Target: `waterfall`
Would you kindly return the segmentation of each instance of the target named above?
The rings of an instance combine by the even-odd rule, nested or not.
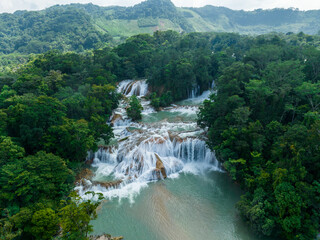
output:
[[[128,97],[133,96],[131,95],[136,95],[137,97],[141,97],[145,96],[148,92],[148,85],[146,82],[146,80],[134,81],[136,80],[126,80],[121,82],[120,82],[118,87],[118,91]]]
[[[128,97],[135,95],[139,97],[144,108],[142,113],[146,118],[150,116],[160,120],[149,122],[133,122],[127,118],[125,109],[127,102],[123,99],[109,120],[112,124],[115,137],[114,144],[110,146],[102,147],[94,154],[93,167],[97,168],[95,175],[91,180],[83,181],[76,189],[82,197],[86,191],[93,191],[103,193],[104,196],[109,198],[116,197],[131,197],[139,192],[142,187],[147,187],[149,182],[156,181],[167,178],[174,178],[183,173],[197,174],[201,174],[207,171],[220,171],[220,166],[214,154],[206,145],[205,140],[200,138],[203,132],[196,124],[193,119],[187,122],[180,122],[180,119],[175,122],[168,122],[166,118],[162,118],[162,114],[191,115],[195,115],[199,106],[181,106],[173,105],[165,109],[161,112],[155,112],[148,101],[142,98],[148,93],[148,86],[145,80],[139,81],[128,80],[119,82],[118,91]],[[191,101],[197,101],[195,97],[196,91],[192,95]]]
[[[134,178],[147,181],[157,180],[154,176],[154,171],[156,167],[157,158],[161,160],[166,170],[168,177],[172,174],[183,171],[184,166],[188,164],[199,165],[195,167],[207,167],[218,170],[219,169],[219,165],[214,155],[206,146],[205,141],[194,138],[187,138],[183,140],[179,139],[179,140],[174,139],[172,141],[166,137],[157,136],[148,138],[139,143],[137,137],[132,137],[128,142],[124,142],[119,145],[118,149],[108,150],[100,149],[95,156],[94,163],[97,165],[101,163],[112,165],[114,166],[114,174],[123,178],[132,180]]]
[[[200,94],[200,86],[198,85],[194,87],[191,89],[191,92],[189,92],[189,96],[188,97],[192,99],[193,98],[195,98],[199,96]]]

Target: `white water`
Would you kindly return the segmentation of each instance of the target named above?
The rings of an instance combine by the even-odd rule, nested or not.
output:
[[[96,168],[95,175],[91,181],[106,182],[117,180],[122,180],[121,184],[109,189],[98,184],[94,184],[88,180],[75,188],[84,199],[87,195],[83,195],[87,191],[92,191],[102,193],[107,199],[118,198],[129,198],[132,203],[143,187],[147,187],[148,183],[159,180],[159,174],[161,179],[163,179],[163,174],[155,171],[156,167],[157,159],[161,159],[168,178],[177,178],[180,174],[189,173],[196,175],[201,175],[209,171],[220,171],[219,164],[214,155],[206,146],[205,142],[202,138],[203,130],[199,129],[194,120],[199,106],[183,106],[173,105],[157,113],[144,98],[148,91],[148,86],[145,80],[141,81],[126,80],[120,83],[117,90],[122,93],[127,97],[135,95],[139,97],[144,108],[142,113],[143,117],[142,121],[138,123],[132,121],[127,117],[125,109],[127,103],[125,100],[121,101],[110,120],[113,124],[116,144],[105,149],[101,148],[95,153],[93,165]],[[208,97],[210,92],[208,91],[201,96],[192,98],[187,101],[196,104]]]
[[[189,94],[189,98],[195,98],[199,96],[200,94],[200,87],[198,84],[197,86],[193,88]]]
[[[128,97],[134,95],[141,97],[146,95],[148,91],[148,85],[146,82],[146,80],[135,81],[131,80],[126,80],[119,83],[118,90],[121,94],[122,93]]]

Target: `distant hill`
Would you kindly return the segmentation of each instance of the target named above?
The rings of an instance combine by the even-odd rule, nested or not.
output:
[[[38,53],[53,49],[59,49],[63,51],[80,51],[98,47],[107,42],[111,43],[139,33],[152,33],[157,30],[174,30],[180,32],[205,32],[209,31],[222,32],[236,32],[242,34],[261,34],[271,32],[303,32],[309,34],[316,34],[320,29],[320,10],[306,11],[301,11],[294,9],[281,9],[246,11],[237,11],[222,7],[207,6],[199,8],[178,8],[169,0],[148,0],[131,7],[101,7],[91,4],[83,4],[57,5],[41,11],[18,11],[13,14],[0,14],[0,53],[6,54],[15,52],[22,53]]]
[[[207,6],[200,8],[183,8],[182,11],[187,12],[188,9],[193,16],[189,18],[189,23],[194,26],[195,17],[198,15],[206,24],[207,29],[202,29],[207,30],[231,32],[235,32],[247,34],[261,34],[268,33],[273,31],[286,33],[291,32],[297,33],[302,32],[309,34],[316,34],[320,29],[320,10],[304,11],[300,11],[296,9],[279,9],[279,8],[268,10],[259,9],[254,11],[242,11],[244,10],[237,11],[222,7]],[[201,29],[195,29],[200,31]]]

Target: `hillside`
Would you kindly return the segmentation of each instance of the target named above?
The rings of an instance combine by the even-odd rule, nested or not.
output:
[[[264,10],[260,9],[253,11],[237,11],[222,7],[206,6],[201,8],[197,8],[181,9],[185,12],[189,11],[194,16],[189,18],[189,22],[194,26],[195,18],[199,18],[207,23],[208,30],[230,32],[237,32],[247,34],[262,34],[274,31],[286,33],[289,32],[293,32],[297,33],[301,31],[308,34],[316,34],[320,29],[320,24],[318,20],[320,16],[320,10],[304,11],[300,11],[296,9],[278,9]],[[198,31],[201,29],[194,28]]]
[[[157,30],[174,30],[180,32],[206,32],[210,31],[221,32],[237,32],[243,34],[261,34],[274,31],[283,33],[292,32],[303,32],[309,34],[316,34],[320,29],[320,10],[306,11],[301,11],[294,9],[281,9],[246,11],[237,11],[222,7],[207,6],[200,8],[176,8],[170,0],[148,0],[131,7],[101,7],[91,4],[83,4],[57,5],[41,11],[18,11],[13,14],[0,14],[0,53],[8,54],[15,52],[28,54],[44,52],[51,49],[58,49],[64,51],[80,51],[100,47],[102,42],[111,45],[116,43],[127,37],[141,33],[152,33]]]

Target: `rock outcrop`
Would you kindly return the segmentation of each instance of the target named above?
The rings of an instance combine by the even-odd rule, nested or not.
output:
[[[95,185],[99,185],[106,188],[106,189],[114,187],[113,188],[119,187],[119,185],[124,181],[122,180],[117,180],[115,181],[105,182],[93,181],[92,184]]]
[[[114,126],[115,122],[117,122],[119,120],[123,120],[122,115],[118,114],[114,113],[116,114],[112,114],[114,115],[112,116],[110,121],[112,126]]]
[[[91,235],[90,240],[123,240],[124,238],[122,236],[118,237],[112,237],[112,236],[108,234],[104,234],[100,236],[92,236]]]
[[[166,170],[163,163],[161,159],[158,155],[158,154],[155,153],[156,159],[157,159],[156,163],[156,167],[155,172],[159,180],[160,178],[161,180],[160,172],[165,180],[167,177]]]
[[[87,168],[82,169],[78,174],[77,174],[75,179],[77,180],[75,182],[76,184],[82,182],[84,179],[89,180],[93,177],[94,173],[92,172],[93,171]]]

